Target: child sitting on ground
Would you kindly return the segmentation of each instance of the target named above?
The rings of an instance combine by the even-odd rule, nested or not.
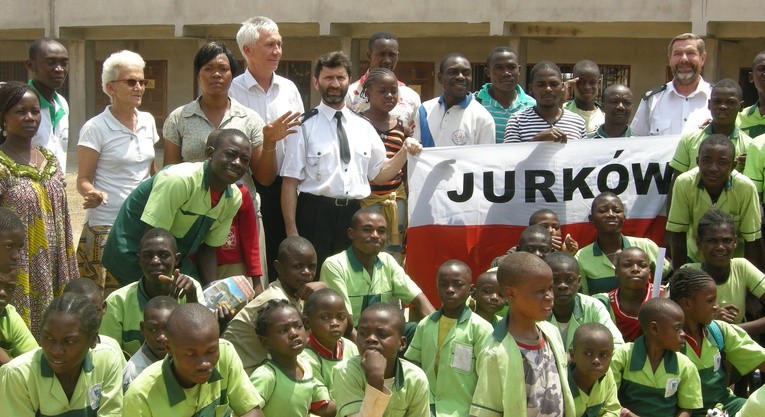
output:
[[[110,347],[97,343],[98,333],[98,314],[91,301],[81,294],[67,293],[52,300],[44,312],[41,333],[41,347],[20,355],[0,368],[0,384],[3,388],[3,398],[0,402],[0,415],[18,417],[55,416],[119,416],[123,414],[123,395],[121,387],[121,354]]]
[[[622,417],[669,417],[691,417],[691,410],[702,408],[701,385],[696,367],[686,356],[678,353],[685,343],[685,334],[683,330],[684,317],[683,310],[676,304],[670,300],[662,298],[649,299],[643,306],[638,317],[644,334],[632,342],[616,347],[611,363],[611,370],[618,387],[618,397],[621,405],[628,410],[622,412]]]
[[[123,382],[123,391],[126,391],[131,382],[146,368],[153,363],[163,359],[166,354],[166,349],[164,343],[166,336],[165,330],[167,321],[173,310],[179,305],[176,300],[168,296],[157,296],[148,301],[144,309],[144,318],[140,325],[141,332],[145,341],[141,347],[130,359],[125,366],[122,374]]]
[[[113,292],[106,299],[106,311],[100,327],[100,332],[118,341],[123,351],[132,356],[142,346],[144,340],[140,330],[140,323],[143,319],[143,310],[149,299],[161,295],[166,295],[178,299],[180,303],[194,303],[205,300],[200,284],[192,278],[179,272],[177,268],[178,255],[175,237],[167,230],[155,228],[147,231],[139,243],[139,262],[143,275],[140,279]]]
[[[574,331],[572,346],[569,350],[572,360],[569,366],[569,382],[575,402],[576,410],[575,417],[619,417],[621,408],[617,395],[617,388],[609,368],[614,349],[613,337],[608,328],[599,323],[585,323]]]
[[[0,366],[7,363],[13,358],[38,347],[37,343],[22,318],[13,306],[9,302],[18,285],[18,262],[20,258],[20,251],[24,248],[26,230],[25,226],[16,214],[5,208],[0,208]]]
[[[491,325],[470,310],[466,304],[470,290],[472,278],[471,270],[464,262],[456,260],[448,260],[441,265],[437,271],[436,284],[442,308],[419,322],[414,337],[407,350],[404,357],[422,368],[427,375],[430,388],[430,408],[432,416],[468,416],[478,377],[476,372],[475,358],[490,337],[493,329]]]
[[[597,231],[597,238],[595,242],[580,250],[576,255],[580,268],[582,292],[589,295],[610,291],[616,288],[618,284],[615,269],[617,255],[623,250],[630,247],[637,247],[643,250],[648,256],[651,269],[655,269],[656,265],[663,265],[664,276],[668,276],[672,269],[670,263],[665,260],[657,260],[658,252],[658,247],[651,239],[629,236],[625,236],[621,233],[625,219],[625,209],[622,201],[617,195],[611,192],[604,192],[595,197],[592,203],[589,219]]]
[[[360,315],[357,331],[357,338],[360,355],[337,367],[334,374],[334,396],[337,406],[337,417],[356,416],[411,417],[421,417],[430,415],[429,404],[429,389],[427,377],[422,369],[404,359],[399,358],[399,352],[404,348],[406,341],[404,334],[405,318],[397,306],[382,301],[366,307]]]
[[[740,374],[744,375],[756,369],[765,370],[765,349],[751,339],[742,328],[719,320],[712,320],[718,317],[717,287],[711,276],[702,270],[681,267],[673,276],[669,287],[670,299],[678,304],[683,310],[685,318],[683,327],[687,344],[680,350],[697,366],[701,381],[701,391],[703,395],[703,408],[692,412],[695,417],[705,417],[707,409],[715,407],[718,403],[723,405],[723,410],[733,417],[744,404],[745,398],[736,397],[728,388],[728,374],[724,361],[733,365]]]
[[[302,354],[308,338],[300,312],[286,300],[269,300],[267,304],[260,309],[256,323],[256,331],[263,345],[268,351],[270,357],[261,364],[250,376],[250,380],[259,393],[263,396],[265,403],[262,410],[266,416],[275,416],[285,413],[302,416],[308,416],[309,412],[322,417],[335,417],[335,403],[331,400],[326,386],[313,376],[312,368]]]
[[[556,325],[559,330],[566,349],[570,349],[574,338],[574,334],[578,327],[586,323],[599,323],[605,326],[613,337],[613,344],[620,344],[624,343],[620,332],[615,325],[608,312],[600,301],[592,297],[579,293],[579,267],[574,257],[564,252],[553,252],[544,259],[553,272],[553,291],[554,295],[553,312],[547,320]]]
[[[765,333],[765,317],[760,317],[744,323],[747,293],[765,302],[765,275],[745,258],[733,258],[737,243],[737,238],[733,218],[728,214],[722,211],[714,209],[704,214],[699,221],[697,228],[698,241],[697,245],[703,257],[703,263],[685,264],[683,268],[701,269],[710,275],[717,285],[718,318],[728,323],[737,324],[750,335],[756,335]]]
[[[568,383],[567,370],[567,356],[557,328],[545,320],[553,311],[552,271],[545,262],[537,256],[527,253],[519,252],[508,255],[499,266],[497,276],[509,305],[508,315],[496,325],[492,337],[478,354],[477,365],[478,380],[470,411],[471,416],[479,417],[518,416],[537,415],[543,410],[546,415],[574,415],[575,405]]]
[[[474,312],[488,322],[493,326],[505,316],[501,312],[506,306],[504,295],[497,281],[496,271],[490,271],[479,275],[471,289],[471,296],[474,301]]]
[[[348,313],[342,297],[336,292],[328,287],[317,291],[310,295],[306,301],[303,311],[304,321],[309,329],[308,340],[305,352],[313,370],[314,377],[324,384],[331,393],[333,389],[332,381],[334,368],[359,354],[357,346],[353,342],[341,336],[346,333]]]
[[[125,410],[129,410],[131,417],[228,415],[232,412],[241,417],[264,417],[261,407],[264,400],[249,380],[235,351],[228,341],[219,339],[219,324],[216,315],[203,305],[196,303],[179,305],[170,315],[167,321],[164,345],[167,352],[165,359],[154,363],[148,367],[133,381],[125,394]]]
[[[617,328],[626,342],[632,342],[642,334],[642,329],[638,318],[638,314],[642,306],[652,296],[653,286],[651,279],[651,272],[648,255],[638,247],[630,247],[620,252],[616,259],[616,274],[620,285],[607,293],[596,294],[594,297],[603,302]]]

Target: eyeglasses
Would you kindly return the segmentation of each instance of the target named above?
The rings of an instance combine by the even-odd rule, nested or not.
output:
[[[128,87],[133,88],[138,84],[145,87],[147,85],[148,81],[144,79],[139,80],[137,79],[118,79],[120,80],[115,80],[111,82],[125,82]]]

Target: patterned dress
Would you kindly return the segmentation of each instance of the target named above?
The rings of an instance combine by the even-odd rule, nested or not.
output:
[[[19,263],[18,285],[11,302],[22,316],[36,338],[40,336],[43,312],[54,296],[61,294],[66,283],[77,277],[77,267],[63,174],[55,156],[45,148],[37,147],[45,158],[45,162],[41,170],[25,165],[18,164],[4,152],[0,151],[0,206],[15,211],[27,227],[26,241]]]

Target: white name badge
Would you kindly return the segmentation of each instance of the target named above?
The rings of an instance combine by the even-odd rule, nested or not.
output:
[[[90,406],[90,408],[94,410],[98,410],[100,406],[100,403],[102,391],[102,384],[99,383],[93,386],[88,389],[88,399]]]
[[[455,369],[460,370],[467,372],[471,372],[472,370],[473,350],[472,346],[460,344],[455,343],[451,366]]]
[[[719,351],[715,354],[714,359],[714,372],[719,371],[719,370],[721,366],[721,355]]]
[[[668,398],[676,394],[680,382],[680,378],[669,378],[667,381],[665,389],[665,398]]]

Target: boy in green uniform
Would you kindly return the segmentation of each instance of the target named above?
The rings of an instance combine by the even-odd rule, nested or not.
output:
[[[566,349],[571,349],[575,333],[578,327],[586,323],[599,323],[606,327],[612,336],[614,345],[624,343],[622,336],[602,303],[596,299],[578,292],[579,284],[579,267],[575,258],[566,252],[553,252],[544,259],[553,272],[553,291],[554,295],[553,312],[547,320],[557,326],[559,330]]]
[[[742,92],[738,83],[730,79],[724,79],[717,82],[712,89],[710,98],[708,102],[708,107],[712,116],[712,122],[706,127],[683,133],[681,137],[670,165],[674,170],[674,178],[682,173],[696,167],[700,143],[707,137],[713,134],[723,134],[734,144],[738,172],[743,172],[748,149],[752,141],[751,137],[739,129],[736,125],[736,117],[741,107],[742,99]]]
[[[140,348],[144,341],[140,328],[144,307],[151,298],[161,295],[167,295],[177,299],[182,303],[195,303],[204,298],[200,284],[190,277],[179,273],[177,266],[178,256],[175,238],[167,230],[156,228],[147,231],[139,244],[139,261],[143,275],[139,280],[111,293],[106,300],[106,311],[100,327],[100,333],[115,339],[120,343],[121,348],[131,356]]]
[[[358,347],[351,341],[343,337],[347,328],[348,323],[347,318],[349,314],[346,310],[342,297],[330,288],[324,288],[315,292],[308,297],[303,310],[304,320],[310,330],[305,351],[308,361],[313,369],[314,376],[322,382],[332,394],[333,388],[332,380],[334,368],[347,362],[351,358],[359,355]]]
[[[414,336],[404,356],[408,360],[420,365],[426,373],[430,387],[430,402],[431,416],[466,416],[469,412],[478,377],[475,366],[475,357],[491,336],[492,326],[470,310],[466,304],[469,295],[472,274],[470,269],[463,261],[450,260],[443,263],[438,269],[436,283],[442,308],[419,322]]]
[[[420,368],[406,360],[397,357],[407,342],[404,333],[405,319],[398,307],[391,304],[379,302],[367,307],[360,315],[358,330],[358,347],[362,354],[335,368],[333,380],[334,384],[334,396],[337,407],[337,417],[381,416],[386,417],[423,417],[429,415],[429,392],[427,376]]]
[[[739,236],[738,248],[734,256],[743,256],[756,266],[760,267],[761,257],[761,212],[756,187],[749,178],[733,170],[735,163],[735,149],[733,144],[726,136],[714,134],[703,140],[699,148],[698,167],[678,176],[673,186],[672,201],[665,229],[670,232],[670,243],[672,263],[677,268],[688,262],[689,257],[694,263],[702,260],[697,247],[697,226],[700,218],[712,207],[728,213],[733,217]]]
[[[241,417],[264,417],[261,408],[263,399],[250,382],[235,351],[229,342],[218,339],[219,327],[217,317],[201,304],[193,303],[179,306],[171,313],[167,323],[167,337],[164,343],[167,353],[166,358],[149,366],[133,381],[125,395],[125,408],[134,417],[164,416],[183,417],[207,417],[228,416],[232,412]]]
[[[612,358],[611,368],[616,382],[619,386],[618,397],[622,406],[631,412],[622,414],[631,417],[691,417],[691,410],[702,407],[701,385],[696,367],[686,356],[678,353],[685,343],[685,334],[683,330],[684,315],[682,309],[670,300],[662,298],[654,298],[647,301],[641,309],[638,316],[644,335],[629,343],[617,347]]]
[[[739,327],[720,320],[712,320],[718,317],[717,287],[712,277],[700,269],[682,268],[672,278],[669,288],[671,300],[677,303],[683,309],[685,316],[684,327],[687,343],[681,350],[697,367],[701,380],[701,390],[703,397],[703,408],[692,412],[695,417],[705,417],[707,409],[713,408],[717,404],[722,404],[722,410],[733,416],[743,405],[746,399],[735,396],[727,386],[728,374],[724,361],[733,365],[741,375],[745,375],[756,369],[765,370],[765,350]]]
[[[743,109],[739,114],[737,120],[737,126],[753,139],[765,133],[765,51],[761,51],[755,57],[752,63],[752,69],[748,76],[749,82],[754,84],[758,94],[758,101],[751,106]]]
[[[599,105],[596,101],[599,93],[601,82],[601,76],[599,68],[597,64],[590,60],[581,60],[574,65],[573,70],[573,76],[576,81],[574,89],[574,99],[564,104],[563,108],[579,115],[585,120],[586,133],[589,134],[597,131],[598,127],[605,122],[605,116]]]
[[[569,382],[574,398],[576,409],[575,417],[616,417],[620,416],[621,408],[617,396],[617,388],[609,368],[614,349],[613,338],[608,328],[599,323],[585,323],[574,332],[572,347],[569,350],[572,361],[569,366]]]
[[[509,305],[509,311],[505,318],[495,326],[493,335],[478,355],[477,364],[478,380],[469,415],[477,417],[526,416],[530,413],[537,415],[543,408],[548,415],[574,415],[575,409],[574,401],[569,387],[567,373],[567,356],[557,328],[544,320],[553,312],[552,270],[537,256],[523,252],[509,254],[501,263],[498,269],[498,279]]]
[[[6,364],[13,358],[38,347],[37,343],[22,318],[16,311],[14,307],[8,303],[17,287],[18,263],[25,240],[26,229],[23,223],[15,213],[5,208],[0,208],[0,366]]]
[[[166,338],[166,326],[169,316],[175,308],[179,305],[176,300],[168,296],[157,296],[148,301],[144,309],[144,318],[140,325],[141,331],[145,341],[141,347],[130,359],[124,367],[122,376],[123,380],[123,391],[126,391],[132,381],[145,369],[153,363],[163,359],[166,355],[166,350],[164,346],[164,341]]]
[[[223,338],[231,342],[238,354],[248,375],[252,373],[259,364],[267,358],[268,353],[256,333],[255,323],[260,309],[271,300],[280,299],[287,300],[302,312],[304,302],[313,291],[327,287],[323,283],[314,282],[317,266],[317,257],[314,247],[307,239],[297,236],[291,236],[282,241],[279,246],[277,260],[273,263],[278,274],[278,279],[270,284],[268,288],[251,301],[231,320],[223,334]]]

